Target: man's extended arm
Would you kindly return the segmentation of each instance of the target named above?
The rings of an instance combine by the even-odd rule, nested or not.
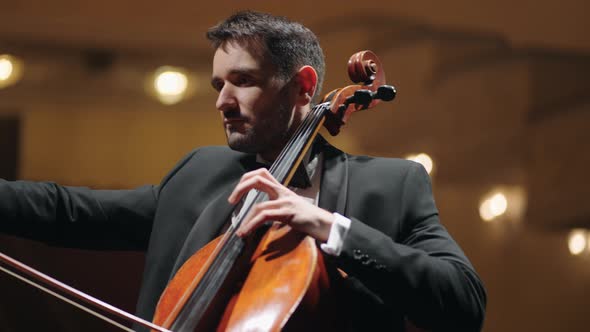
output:
[[[82,187],[68,187],[48,182],[39,182],[19,181],[11,182],[0,179],[0,232],[37,240],[53,245],[93,249],[122,249],[145,250],[149,239],[156,200],[156,187],[146,186],[131,190],[93,190]]]

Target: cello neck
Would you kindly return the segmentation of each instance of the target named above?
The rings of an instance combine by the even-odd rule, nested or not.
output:
[[[236,231],[253,206],[269,199],[265,193],[256,191],[252,199],[249,199],[250,195],[245,195],[237,206],[241,206],[238,213],[234,210],[232,223],[212,254],[203,271],[198,277],[200,281],[192,286],[187,288],[185,292],[185,304],[181,306],[172,321],[167,321],[162,325],[174,331],[193,331],[205,318],[205,314],[211,306],[218,302],[218,296],[221,289],[246,246],[244,240],[236,235]],[[270,168],[271,174],[284,185],[288,185],[296,170],[310,147],[325,119],[325,114],[330,108],[330,103],[323,103],[315,106],[305,117],[303,121],[281,152]]]
[[[313,107],[297,130],[286,145],[270,168],[270,173],[283,185],[288,186],[293,176],[311,145],[325,120],[325,115],[330,106],[329,103],[322,103]]]

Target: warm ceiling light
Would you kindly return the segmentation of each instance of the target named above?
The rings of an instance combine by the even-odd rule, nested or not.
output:
[[[491,221],[499,217],[506,221],[517,223],[521,221],[526,208],[526,193],[523,187],[518,185],[500,185],[493,188],[480,199],[479,213],[481,218],[485,221]]]
[[[568,240],[568,246],[569,250],[572,255],[577,255],[581,254],[588,245],[587,240],[587,231],[583,229],[574,229],[569,233]]]
[[[431,173],[434,165],[432,160],[430,156],[424,153],[419,153],[421,154],[414,155],[410,155],[406,156],[406,159],[414,161],[419,163],[422,164],[428,173],[429,174]]]
[[[490,221],[494,219],[495,217],[490,206],[492,202],[488,199],[481,203],[479,210],[480,216],[484,221]]]
[[[158,99],[163,103],[168,105],[177,103],[183,99],[186,93],[188,85],[188,78],[182,69],[169,67],[161,67],[156,72],[153,83]]]
[[[485,221],[490,221],[502,215],[507,211],[508,205],[508,201],[503,193],[499,192],[487,197],[486,197],[480,205],[480,217]]]
[[[490,209],[491,213],[495,216],[499,216],[505,213],[507,208],[507,200],[504,194],[500,193],[496,193],[493,197],[490,198]]]
[[[13,69],[13,65],[11,60],[7,58],[0,58],[0,81],[3,81],[8,79],[12,75]]]
[[[15,57],[7,54],[2,54],[4,55],[0,55],[0,88],[7,87],[14,84],[21,78],[22,74],[22,62]]]

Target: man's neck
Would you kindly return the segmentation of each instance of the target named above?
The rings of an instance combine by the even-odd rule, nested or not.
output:
[[[297,129],[301,124],[306,115],[310,112],[311,106],[308,104],[302,107],[296,107],[293,113],[292,123],[290,127],[288,137],[292,138]],[[263,152],[259,152],[258,155],[259,156],[266,161],[273,163],[275,160],[289,141],[289,138],[278,147],[273,148]]]

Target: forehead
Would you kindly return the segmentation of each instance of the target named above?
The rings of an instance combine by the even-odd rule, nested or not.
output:
[[[256,70],[267,71],[270,75],[272,68],[272,66],[268,60],[261,54],[252,47],[248,47],[236,42],[225,42],[216,49],[213,59],[213,77],[221,77],[233,71],[240,69]]]

